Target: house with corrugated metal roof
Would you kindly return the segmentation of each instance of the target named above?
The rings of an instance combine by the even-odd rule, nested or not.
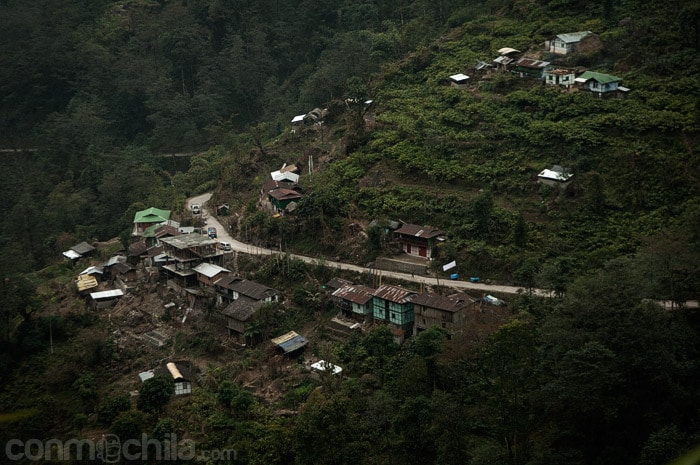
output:
[[[191,394],[192,390],[192,385],[191,381],[193,366],[191,363],[183,361],[178,361],[176,362],[169,362],[155,369],[139,373],[139,378],[142,383],[156,376],[163,376],[171,378],[174,383],[174,394],[177,395]]]
[[[283,296],[280,291],[261,284],[228,274],[223,276],[214,283],[214,287],[216,294],[216,303],[218,310],[214,316],[220,321],[221,325],[226,327],[228,334],[243,340],[247,344],[256,344],[260,342],[260,335],[250,334],[250,330],[253,325],[256,312],[264,305],[282,300]]]
[[[425,293],[416,295],[411,299],[414,306],[414,316],[413,335],[416,335],[425,330],[435,326],[444,328],[450,338],[455,334],[465,325],[467,318],[469,312],[479,311],[481,301],[465,293],[458,293],[447,296],[443,296],[431,293]]]
[[[581,41],[593,33],[590,31],[580,31],[578,32],[558,34],[546,44],[549,51],[550,52],[555,54],[564,55],[570,54],[574,52]]]
[[[62,253],[62,255],[72,260],[76,260],[84,256],[91,255],[96,248],[84,241],[73,246],[68,250]]]
[[[208,263],[201,263],[192,269],[197,273],[197,278],[200,284],[201,285],[207,287],[213,287],[216,281],[217,281],[230,273],[230,270],[214,264]]]
[[[516,49],[508,47],[504,47],[498,50],[499,56],[493,60],[493,62],[497,68],[502,71],[506,71],[513,62],[515,62],[520,51]]]
[[[149,247],[160,246],[160,239],[167,237],[171,237],[176,236],[182,234],[178,228],[166,223],[167,224],[161,224],[153,225],[147,228],[142,235],[146,243]]]
[[[96,309],[101,309],[108,308],[115,305],[120,298],[125,294],[121,289],[112,289],[114,290],[109,290],[90,293],[91,305]]]
[[[620,85],[623,79],[609,74],[590,71],[586,71],[576,78],[575,82],[579,85],[583,86],[583,88],[597,94],[600,96],[615,95],[618,91],[625,93],[629,91],[629,89]]]
[[[251,345],[260,342],[255,336],[249,333],[253,325],[254,317],[257,311],[263,306],[268,303],[263,300],[257,300],[245,296],[241,296],[227,305],[220,312],[224,319],[229,336],[234,336],[244,339],[246,344]]]
[[[171,213],[170,210],[166,210],[153,207],[148,208],[148,209],[136,212],[133,221],[134,227],[132,235],[137,236],[142,236],[150,226],[164,224],[169,224],[177,228],[179,225],[178,223],[170,220]]]
[[[421,226],[413,224],[404,224],[394,231],[394,235],[400,245],[403,252],[410,255],[431,259],[434,254],[434,249],[438,241],[442,239],[444,232],[436,228],[428,226]]]
[[[308,342],[308,340],[294,331],[289,332],[271,340],[273,344],[277,346],[280,350],[286,354],[292,354],[300,350],[306,346]]]
[[[243,296],[259,301],[268,302],[276,302],[282,300],[282,293],[279,291],[268,286],[236,276],[228,275],[221,278],[214,282],[214,287],[218,295],[217,304],[224,307],[229,302],[234,301]]]
[[[372,307],[373,317],[376,322],[385,322],[401,330],[406,334],[411,334],[414,320],[414,315],[412,299],[416,293],[407,289],[396,286],[383,284],[373,292]]]
[[[274,211],[281,214],[292,209],[292,204],[296,205],[296,202],[303,196],[298,192],[291,189],[281,188],[277,188],[267,192],[269,202],[270,202]]]
[[[450,76],[449,75],[448,82],[451,87],[461,88],[468,85],[470,77],[462,73],[457,73]]]
[[[514,61],[511,67],[513,73],[521,77],[530,77],[541,80],[544,79],[544,71],[550,66],[550,62],[524,57]]]
[[[571,182],[573,175],[569,170],[559,165],[553,165],[552,169],[543,169],[538,175],[538,183],[552,187],[556,187],[562,189],[562,190],[567,188]]]
[[[373,309],[372,304],[375,289],[364,285],[346,284],[334,291],[331,298],[345,316],[352,318],[357,321],[364,322],[369,322],[372,317],[372,313]]]
[[[223,254],[219,252],[218,241],[207,236],[199,234],[182,234],[177,236],[165,237],[160,240],[163,246],[163,252],[175,262],[162,266],[168,280],[168,284],[172,287],[186,288],[192,286],[196,286],[198,282],[198,273],[193,269],[202,263],[220,264]]]

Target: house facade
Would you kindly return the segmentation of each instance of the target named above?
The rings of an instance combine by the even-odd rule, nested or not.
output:
[[[529,77],[542,80],[544,77],[544,73],[551,63],[549,62],[524,57],[519,59],[512,64],[512,72],[521,77]]]
[[[545,84],[549,85],[562,86],[568,88],[572,87],[575,83],[576,75],[575,70],[567,68],[553,68],[549,69],[544,69],[544,76]]]
[[[629,90],[620,86],[619,85],[622,79],[612,75],[590,71],[586,71],[577,78],[576,77],[575,82],[582,85],[585,89],[597,94],[600,96],[607,94],[613,93],[619,90]]]
[[[593,32],[590,31],[581,31],[577,32],[559,34],[549,41],[549,46],[548,48],[551,53],[562,55],[567,55],[574,52],[581,41]]]
[[[171,211],[152,207],[145,210],[136,212],[133,220],[134,226],[132,235],[137,236],[141,236],[145,233],[147,229],[155,225],[165,224],[169,224]]]
[[[301,194],[294,190],[283,188],[278,188],[268,192],[268,199],[276,213],[283,213],[289,209],[292,202],[296,202],[301,198]]]
[[[467,320],[468,313],[478,311],[479,307],[481,301],[464,293],[453,294],[447,297],[429,293],[415,295],[412,300],[414,307],[414,317],[413,334],[414,336],[431,327],[436,326],[445,329],[449,337],[451,337],[464,327]]]
[[[243,296],[257,301],[261,301],[267,303],[280,301],[282,298],[282,293],[277,290],[261,284],[232,275],[228,275],[220,278],[213,284],[217,294],[217,304],[219,307],[228,305],[228,303],[236,300]]]
[[[197,273],[197,279],[201,286],[213,288],[216,281],[229,274],[230,270],[217,265],[209,263],[201,263],[192,269]]]
[[[374,289],[363,285],[358,285],[350,284],[348,285],[343,285],[332,293],[332,298],[345,316],[352,318],[354,320],[362,322],[370,322],[373,312],[373,305],[372,307]]]
[[[253,317],[260,307],[266,304],[266,301],[257,300],[242,296],[231,302],[221,310],[221,314],[224,318],[229,336],[234,336],[244,340],[248,344],[253,344],[259,342],[253,335],[247,334],[253,325]]]
[[[217,241],[206,236],[197,234],[183,234],[178,236],[162,238],[161,241],[163,248],[163,252],[173,259],[174,263],[168,264],[162,267],[168,278],[169,284],[184,288],[197,285],[198,281],[197,272],[193,269],[202,263],[211,263],[216,264],[220,261],[223,254],[219,253],[218,245]]]
[[[298,180],[298,175],[291,172],[287,172],[280,175],[278,179],[271,178],[265,181],[261,188],[261,204],[265,205],[274,212],[281,214],[292,209],[291,205],[302,197],[302,189],[296,182],[290,179],[290,177],[296,177]]]
[[[393,232],[400,245],[402,251],[407,254],[430,259],[434,256],[434,249],[438,241],[444,233],[440,230],[427,226],[422,226],[411,224],[404,224]]]
[[[377,322],[384,322],[391,325],[407,334],[411,334],[414,320],[413,304],[411,300],[417,293],[400,287],[385,284],[376,289],[373,294],[372,305],[373,318]]]

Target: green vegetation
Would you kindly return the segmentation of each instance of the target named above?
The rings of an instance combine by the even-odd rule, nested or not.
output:
[[[695,4],[637,0],[584,3],[565,0],[461,2],[455,0],[343,1],[98,0],[73,2],[0,0],[3,38],[0,42],[0,218],[0,365],[6,378],[0,393],[0,438],[66,438],[113,433],[122,438],[177,436],[194,440],[200,450],[236,449],[238,464],[390,464],[397,463],[550,465],[666,464],[700,443],[697,419],[700,319],[685,303],[700,296],[700,79],[700,8]],[[82,240],[99,244],[96,260],[104,260],[129,241],[134,213],[152,206],[173,211],[184,224],[195,224],[191,214],[180,215],[188,196],[212,191],[212,204],[228,203],[232,214],[220,218],[238,239],[282,251],[274,257],[238,256],[240,274],[284,291],[286,302],[266,304],[254,317],[245,339],[260,342],[295,328],[309,328],[314,352],[343,367],[343,377],[311,376],[295,360],[281,360],[266,347],[231,347],[205,323],[177,331],[162,352],[114,342],[127,331],[73,297],[76,270],[60,254]],[[324,261],[338,259],[364,265],[395,251],[381,228],[368,228],[369,221],[387,219],[434,226],[447,233],[432,267],[455,260],[457,273],[522,286],[525,292],[511,300],[512,319],[495,332],[482,328],[450,340],[435,327],[399,346],[386,326],[337,342],[321,329],[335,309],[321,286],[338,273]],[[619,76],[631,91],[622,98],[600,98],[586,91],[565,92],[506,72],[476,73],[477,61],[491,62],[501,47],[512,47],[541,59]],[[301,165],[303,196],[294,212],[275,219],[257,207],[261,183],[284,163]],[[202,362],[191,396],[174,396],[170,378],[154,378],[140,385],[138,400],[131,401],[132,375],[167,355],[191,354]],[[558,33],[593,30],[601,45],[564,58],[551,55],[541,44]],[[536,173],[555,164],[567,167],[575,176],[566,191],[537,184]],[[323,124],[289,131],[290,118],[318,107],[329,109]],[[459,71],[472,76],[466,89],[447,86],[446,77]],[[140,306],[154,288],[140,284],[132,305]],[[158,321],[173,325],[177,319],[168,307]],[[313,265],[291,257],[291,252],[318,257]],[[552,291],[547,298],[527,292],[537,287]],[[672,301],[672,312],[654,303]]]

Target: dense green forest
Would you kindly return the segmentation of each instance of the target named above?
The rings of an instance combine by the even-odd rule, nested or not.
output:
[[[700,5],[696,2],[657,1],[485,0],[248,1],[198,0],[0,0],[0,200],[0,348],[0,365],[6,375],[0,394],[0,436],[4,445],[11,438],[67,438],[111,433],[123,438],[179,436],[193,438],[202,449],[237,449],[236,463],[264,464],[421,463],[486,465],[491,464],[664,464],[700,443],[699,318],[685,303],[700,296]],[[491,334],[474,334],[450,340],[437,328],[398,346],[384,326],[337,344],[318,336],[324,356],[345,367],[345,377],[288,381],[284,398],[272,404],[242,388],[235,379],[268,359],[262,348],[227,353],[203,325],[195,340],[177,340],[177,348],[213,361],[187,400],[161,395],[171,387],[148,383],[134,402],[119,382],[151,355],[116,345],[112,324],[77,303],[58,314],[74,270],[62,262],[61,251],[83,239],[94,244],[118,237],[126,246],[135,212],[153,206],[180,212],[187,197],[207,191],[236,211],[231,232],[242,240],[362,264],[391,253],[376,227],[359,230],[375,218],[433,225],[446,232],[435,267],[455,259],[461,276],[479,276],[524,288],[510,303],[513,318]],[[335,312],[318,285],[333,276],[326,266],[242,258],[241,268],[252,278],[287,292],[287,306],[270,307],[260,322],[271,335],[328,318]],[[473,67],[480,61],[490,62],[502,47],[512,47],[538,58],[619,76],[630,90],[624,98],[600,98],[588,92],[567,92],[507,73],[478,74]],[[273,219],[256,205],[262,180],[285,163],[300,163],[304,196],[294,213]],[[552,56],[541,44],[558,33],[593,30],[602,46],[564,58]],[[574,172],[573,184],[565,192],[536,184],[536,174],[556,163]],[[323,125],[290,132],[290,119],[317,107],[329,109]],[[472,76],[467,90],[444,85],[446,77],[460,71]],[[547,298],[526,292],[534,287],[553,291]],[[674,301],[672,312],[653,302]]]

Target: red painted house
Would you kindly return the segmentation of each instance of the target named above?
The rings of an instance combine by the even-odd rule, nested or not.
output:
[[[393,232],[395,236],[400,244],[403,252],[407,254],[431,259],[434,254],[434,248],[444,232],[438,229],[428,226],[422,226],[411,224],[405,224]]]

